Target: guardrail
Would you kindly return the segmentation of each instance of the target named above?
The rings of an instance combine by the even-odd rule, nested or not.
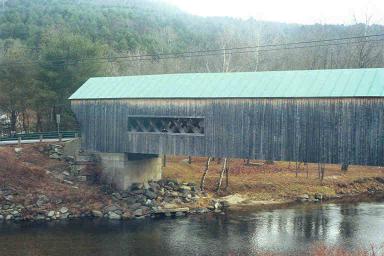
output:
[[[1,137],[0,136],[0,141],[10,141],[27,140],[33,140],[54,139],[76,138],[80,136],[80,132],[78,131],[62,131],[58,132],[57,131],[53,132],[42,132],[30,133],[16,134],[11,136]]]

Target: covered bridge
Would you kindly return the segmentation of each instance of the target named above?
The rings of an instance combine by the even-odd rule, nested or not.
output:
[[[384,69],[340,69],[334,70],[277,71],[265,72],[174,74],[91,78],[70,97],[72,108],[80,125],[84,149],[98,152],[157,154],[226,157],[314,162],[377,165],[384,165]]]

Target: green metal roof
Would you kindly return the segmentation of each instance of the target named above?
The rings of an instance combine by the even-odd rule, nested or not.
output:
[[[384,97],[384,68],[376,68],[372,69],[350,69],[283,71],[249,72],[225,73],[200,73],[178,74],[151,75],[116,77],[107,77],[91,78],[85,83],[72,95],[69,99],[104,99],[127,98],[271,98],[336,97]]]

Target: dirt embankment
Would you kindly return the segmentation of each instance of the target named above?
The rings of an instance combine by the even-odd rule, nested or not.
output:
[[[52,159],[46,154],[48,143],[40,145],[23,145],[21,152],[12,146],[0,147],[0,219],[13,220],[50,220],[83,217],[103,217],[113,219],[123,219],[140,218],[158,213],[168,216],[171,214],[182,215],[186,213],[201,213],[211,211],[220,212],[221,207],[229,205],[257,205],[266,206],[301,201],[305,202],[326,200],[354,195],[371,194],[384,191],[384,169],[379,167],[350,166],[348,172],[342,172],[338,165],[326,165],[325,179],[321,182],[318,177],[317,164],[309,164],[307,169],[302,164],[297,175],[294,163],[278,162],[270,164],[255,161],[248,165],[241,159],[229,159],[229,187],[217,193],[216,189],[220,174],[222,164],[216,160],[212,162],[205,182],[205,194],[199,188],[205,164],[206,158],[192,158],[192,164],[188,163],[186,157],[169,157],[163,173],[164,180],[143,185],[138,183],[132,191],[117,191],[110,187],[102,184],[82,182],[71,178],[71,162],[58,159]]]

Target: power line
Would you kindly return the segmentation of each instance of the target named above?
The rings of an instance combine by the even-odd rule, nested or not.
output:
[[[324,44],[306,45],[298,46],[294,46],[288,47],[291,45],[295,45],[298,43],[278,44],[272,46],[289,46],[281,48],[261,49],[253,49],[253,47],[248,47],[226,48],[225,53],[221,52],[206,51],[204,50],[200,51],[188,52],[173,53],[165,54],[158,54],[138,55],[120,56],[108,57],[86,58],[74,59],[70,60],[62,58],[50,60],[43,63],[41,61],[23,62],[15,62],[4,64],[0,64],[0,66],[19,65],[29,65],[38,64],[42,65],[47,64],[52,67],[56,66],[60,66],[73,65],[79,63],[90,61],[101,61],[92,63],[112,63],[118,62],[117,59],[124,59],[129,62],[134,61],[156,61],[161,60],[183,58],[204,57],[222,55],[240,54],[249,53],[265,52],[283,50],[289,50],[309,48],[332,46],[345,45],[350,45],[364,43],[374,43],[383,42],[384,39],[373,39],[369,40],[350,42],[340,42]],[[331,40],[337,41],[332,39],[327,39],[323,40],[315,40],[321,42],[327,42]],[[240,49],[249,49],[251,50],[237,51]],[[63,61],[63,63],[54,63],[59,61]],[[365,37],[353,37],[355,38],[363,38]],[[222,48],[220,51],[224,51]],[[265,48],[265,44],[263,47]]]
[[[375,37],[380,37],[384,36],[384,32],[380,34],[376,34],[357,36],[346,37],[336,38],[322,39],[316,40],[302,41],[285,43],[275,44],[268,44],[253,46],[246,46],[238,47],[224,48],[210,49],[191,51],[180,52],[166,53],[161,53],[141,55],[134,55],[130,57],[141,57],[162,56],[173,55],[192,54],[197,53],[214,52],[232,50],[237,50],[257,48],[273,47],[288,46],[290,45],[307,44],[325,42],[338,41],[358,39],[365,39]],[[25,47],[17,47],[15,48],[26,49],[33,49],[31,50],[44,49],[41,47],[31,47],[33,48]]]
[[[81,61],[96,60],[126,59],[129,58],[137,58],[141,59],[147,57],[151,58],[148,60],[161,60],[165,56],[167,60],[169,57],[167,56],[173,56],[177,57],[179,56],[184,57],[184,55],[193,54],[203,53],[220,52],[230,52],[235,50],[256,49],[260,52],[265,50],[262,48],[271,47],[277,47],[307,44],[320,43],[325,42],[342,41],[349,40],[364,39],[366,42],[368,38],[379,37],[384,36],[384,33],[380,34],[375,34],[359,36],[344,37],[338,38],[334,38],[317,40],[303,41],[286,43],[274,44],[267,44],[255,46],[248,46],[227,48],[211,49],[191,51],[180,52],[168,53],[160,53],[150,54],[136,55],[122,56],[124,55],[116,56],[92,57],[85,58],[81,58]],[[53,59],[49,62],[68,61],[68,59],[64,57]],[[40,63],[39,61],[29,62],[32,64]],[[28,48],[34,50],[43,48]],[[21,48],[28,49],[26,46]],[[220,53],[216,55],[221,55],[224,53]],[[66,65],[64,63],[58,65]],[[80,60],[73,60],[78,62]],[[193,55],[196,56],[201,56],[199,55]],[[109,61],[112,62],[117,62],[115,61]],[[277,49],[280,50],[280,48]]]

